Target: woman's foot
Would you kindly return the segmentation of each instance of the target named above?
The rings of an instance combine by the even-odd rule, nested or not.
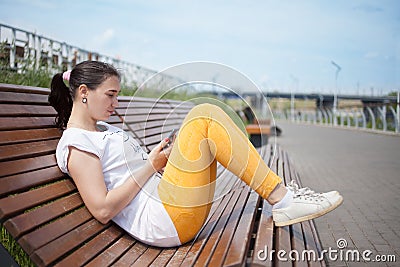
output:
[[[325,193],[317,193],[309,188],[300,188],[293,181],[286,187],[288,190],[288,194],[292,194],[293,199],[283,206],[279,202],[274,205],[272,211],[274,221],[276,226],[285,226],[316,218],[329,212],[338,207],[343,202],[343,197],[336,191],[332,191]]]

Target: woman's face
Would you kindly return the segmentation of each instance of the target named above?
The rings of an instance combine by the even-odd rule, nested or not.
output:
[[[98,121],[107,121],[114,112],[116,107],[118,107],[118,100],[117,98],[120,91],[120,84],[119,80],[116,76],[112,76],[108,78],[102,83],[98,86],[96,90],[88,90],[87,99],[87,103],[89,114],[92,118]]]

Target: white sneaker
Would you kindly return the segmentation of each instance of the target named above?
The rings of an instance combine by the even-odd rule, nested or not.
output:
[[[343,197],[336,191],[332,191],[325,193],[316,193],[309,188],[300,188],[293,181],[286,187],[293,192],[293,200],[291,204],[286,208],[274,209],[272,210],[273,218],[276,226],[285,226],[316,218],[325,214],[331,211],[339,206],[343,201]]]
[[[290,180],[292,181],[287,185],[286,186],[287,189],[292,191],[294,195],[301,193],[305,195],[317,194],[324,195],[328,198],[331,198],[337,195],[339,195],[339,192],[337,191],[331,191],[323,193],[317,193],[309,188],[310,187],[299,188],[299,186],[294,180]]]

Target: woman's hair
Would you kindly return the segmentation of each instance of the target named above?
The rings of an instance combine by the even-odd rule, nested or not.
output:
[[[85,84],[90,90],[94,90],[109,77],[116,76],[120,81],[120,74],[112,65],[97,61],[85,61],[76,65],[71,71],[69,79],[69,88],[64,82],[63,73],[58,73],[53,76],[51,83],[51,91],[48,98],[50,105],[53,106],[57,113],[55,120],[55,124],[60,130],[64,130],[71,114],[73,102],[76,92],[80,85]]]

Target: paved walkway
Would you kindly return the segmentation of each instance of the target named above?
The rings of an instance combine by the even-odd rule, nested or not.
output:
[[[347,247],[343,251],[356,249],[361,252],[368,250],[372,250],[371,259],[378,255],[395,255],[397,263],[360,262],[333,260],[329,260],[329,266],[400,266],[400,137],[307,124],[294,124],[280,121],[276,123],[283,129],[283,135],[275,139],[288,153],[300,175],[302,184],[311,187],[317,191],[338,190],[344,196],[344,202],[337,210],[315,220],[324,248],[338,249],[337,241],[344,238],[347,242]]]

